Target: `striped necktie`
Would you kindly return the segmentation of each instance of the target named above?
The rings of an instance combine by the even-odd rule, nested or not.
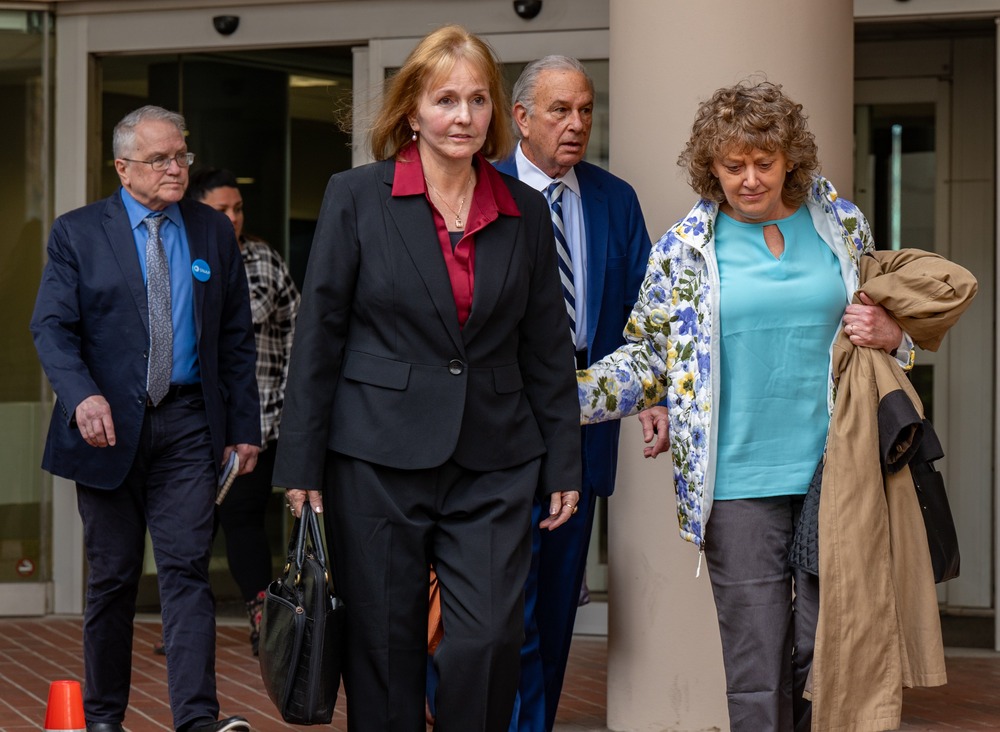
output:
[[[548,186],[545,193],[549,203],[558,257],[558,265],[565,303],[569,318],[570,332],[575,348],[576,336],[576,323],[575,290],[572,259],[566,237],[562,213],[562,200],[565,189],[565,184],[557,180]]]
[[[147,394],[153,405],[158,405],[169,389],[173,362],[172,310],[169,266],[159,232],[160,226],[164,220],[162,214],[151,214],[144,219],[148,233],[146,248],[147,298],[150,333],[150,342],[147,377]]]

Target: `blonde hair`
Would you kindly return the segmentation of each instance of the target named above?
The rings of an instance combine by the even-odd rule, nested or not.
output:
[[[695,117],[690,138],[678,159],[678,165],[686,168],[689,183],[698,196],[721,203],[726,199],[718,178],[711,171],[714,161],[730,152],[746,152],[753,149],[783,153],[793,168],[785,178],[782,196],[785,203],[797,207],[805,200],[819,166],[815,138],[808,128],[802,106],[789,99],[781,90],[781,86],[766,81],[757,83],[744,81],[734,86],[718,89],[711,98],[700,105]]]
[[[380,160],[395,158],[403,147],[410,142],[412,134],[408,120],[418,107],[420,96],[429,85],[448,74],[459,60],[467,60],[478,72],[488,87],[493,112],[481,152],[489,159],[505,158],[512,151],[515,141],[510,125],[510,105],[501,64],[493,49],[482,39],[458,25],[449,25],[440,28],[425,36],[410,54],[399,71],[388,80],[382,103],[371,125],[369,146],[373,159]]]

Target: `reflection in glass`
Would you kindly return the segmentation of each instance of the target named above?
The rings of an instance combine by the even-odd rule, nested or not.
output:
[[[868,156],[858,162],[858,192],[856,202],[861,205],[872,227],[876,245],[880,249],[918,248],[935,251],[935,191],[936,171],[934,106],[930,103],[865,105],[858,107],[855,118],[859,133],[866,134],[868,139],[858,139],[857,144]]]
[[[877,249],[916,248],[935,251],[936,158],[935,153],[935,109],[932,103],[867,104],[857,107],[855,115],[856,128],[859,136],[855,143],[862,152],[857,179],[858,201],[871,225]],[[920,352],[910,376],[924,406],[927,417],[933,419],[935,370],[933,353]]]
[[[51,16],[46,12],[0,11],[0,97],[3,101],[3,113],[0,117],[0,171],[0,312],[4,313],[0,321],[0,414],[0,583],[48,580],[49,537],[46,523],[49,479],[40,469],[42,440],[50,406],[28,326],[41,274],[45,239],[51,219],[51,203],[48,183],[51,179],[52,41]]]

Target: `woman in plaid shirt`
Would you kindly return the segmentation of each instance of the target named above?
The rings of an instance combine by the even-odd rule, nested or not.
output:
[[[223,526],[230,570],[240,589],[250,618],[252,652],[257,656],[260,620],[265,588],[273,578],[272,557],[265,530],[265,516],[272,489],[271,481],[289,358],[300,297],[286,265],[278,253],[265,242],[243,233],[243,202],[235,177],[227,170],[205,169],[191,175],[187,195],[225,213],[232,221],[240,247],[248,281],[257,352],[256,375],[260,397],[262,446],[256,469],[251,473],[238,478],[217,512],[217,521]]]

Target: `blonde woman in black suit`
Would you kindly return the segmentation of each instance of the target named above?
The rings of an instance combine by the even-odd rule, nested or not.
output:
[[[350,730],[423,732],[429,563],[434,565],[440,580],[444,636],[434,657],[440,681],[436,707],[438,732],[505,731],[517,688],[523,619],[522,590],[530,560],[529,529],[533,494],[544,495],[550,510],[541,527],[555,529],[575,514],[580,480],[579,418],[572,343],[558,276],[551,218],[540,193],[497,171],[487,161],[507,156],[514,145],[500,63],[488,45],[459,26],[446,26],[425,36],[389,84],[369,139],[375,163],[333,176],[327,189],[309,261],[290,367],[275,477],[297,516],[306,502],[324,513],[338,590],[348,609],[348,647],[344,677]]]

